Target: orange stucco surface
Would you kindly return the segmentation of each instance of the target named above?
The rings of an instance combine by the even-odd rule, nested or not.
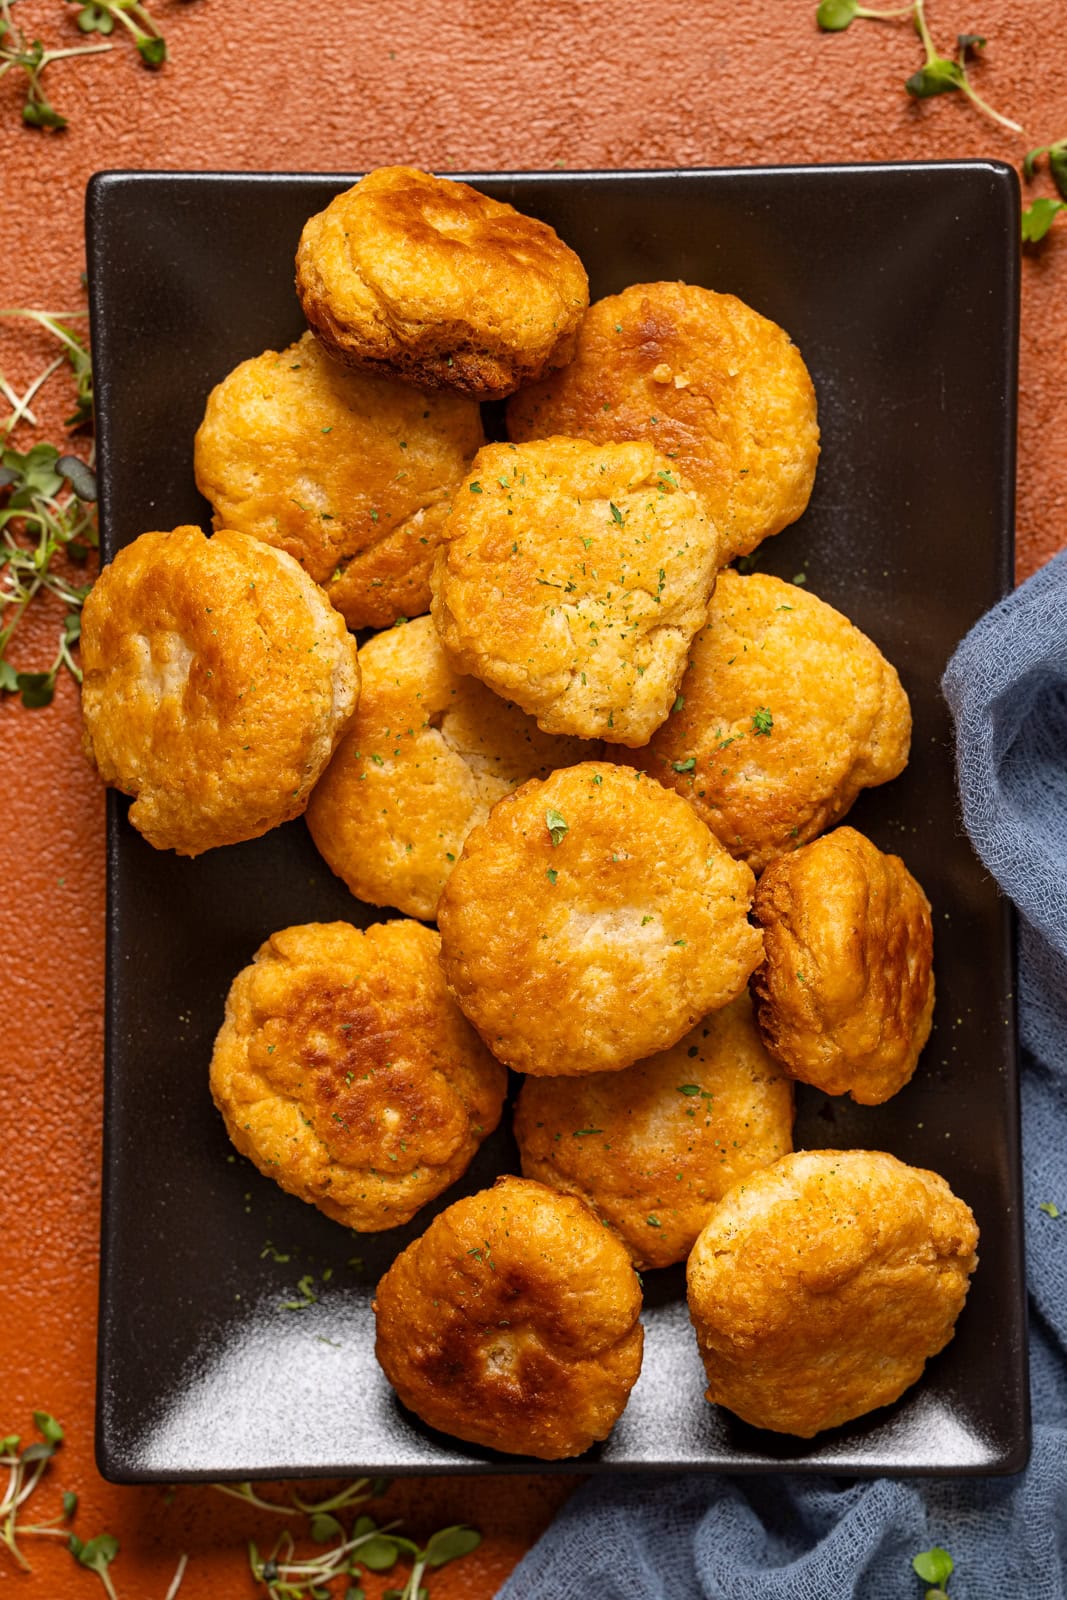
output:
[[[1062,72],[1062,0],[927,0],[934,34],[947,45],[962,28],[989,36],[988,60],[977,72],[987,98],[1026,124],[1026,138],[1000,131],[954,97],[914,105],[900,87],[918,59],[908,30],[860,23],[838,38],[817,33],[812,0],[770,0],[742,6],[708,0],[329,0],[297,7],[288,1],[154,0],[173,58],[158,76],[145,71],[122,39],[108,57],[56,64],[46,81],[72,126],[59,136],[21,129],[14,75],[0,83],[0,299],[6,305],[80,305],[83,188],[93,170],[115,167],[354,170],[396,160],[450,170],[629,167],[990,156],[1018,162],[1027,147],[1067,134],[1067,77]],[[0,706],[2,1039],[2,1224],[0,1234],[0,1431],[31,1432],[30,1411],[44,1406],[64,1421],[69,1438],[39,1499],[44,1515],[58,1508],[59,1485],[80,1492],[79,1533],[115,1532],[123,1548],[111,1572],[122,1600],[162,1600],[180,1553],[190,1554],[182,1600],[238,1600],[255,1592],[244,1561],[244,1539],[270,1540],[273,1519],[227,1502],[208,1488],[115,1488],[98,1479],[92,1457],[103,1023],[104,818],[102,790],[80,754],[76,690],[67,679],[51,709],[26,713],[9,698]],[[1067,225],[1024,263],[1019,475],[1019,576],[1024,576],[1067,542],[1067,408],[1062,401],[1067,345]],[[432,1579],[434,1600],[489,1596],[570,1490],[574,1479],[535,1477],[400,1481],[385,1504],[419,1534],[452,1520],[473,1521],[486,1535],[481,1551]],[[36,1572],[24,1578],[0,1548],[0,1593],[54,1599],[102,1592],[57,1543],[26,1541]],[[51,352],[46,338],[0,326],[0,371],[23,387]],[[53,0],[17,0],[26,31],[54,45],[78,43],[72,9]],[[43,612],[23,630],[16,662],[27,669],[50,659],[55,616]],[[70,394],[55,382],[38,408],[45,435],[57,436]]]

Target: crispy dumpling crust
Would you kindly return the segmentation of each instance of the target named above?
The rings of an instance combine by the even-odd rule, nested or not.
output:
[[[934,1004],[933,937],[930,905],[923,890],[899,857],[882,853],[870,840],[850,827],[841,827],[768,866],[757,886],[753,912],[764,932],[766,959],[752,978],[759,1028],[766,1047],[793,1077],[833,1094],[849,1093],[860,1104],[882,1104],[910,1080],[930,1032]]]
[[[323,857],[360,900],[395,906],[408,915],[433,920],[441,892],[473,826],[485,821],[493,803],[525,782],[600,752],[600,745],[545,734],[517,707],[499,698],[475,678],[454,671],[427,616],[373,637],[360,650],[363,688],[357,713],[312,796],[307,811],[308,827]]]
[[[84,606],[81,640],[83,670],[82,707],[85,747],[105,782],[134,797],[129,820],[154,847],[192,856],[214,847],[254,838],[300,814],[357,704],[360,678],[355,643],[320,590],[290,556],[244,534],[222,530],[208,540],[198,527],[184,526],[169,532],[147,532],[121,550],[98,578]]]
[[[538,1076],[567,1076],[618,1070],[677,1042],[702,1017],[738,996],[761,957],[762,937],[747,921],[754,881],[749,869],[724,852],[686,803],[635,771],[601,762],[586,762],[527,784],[495,805],[486,823],[472,830],[437,907],[445,975],[460,1005],[494,1053],[514,1069]]]
[[[491,1189],[454,1203],[396,1259],[377,1287],[377,1357],[401,1401],[430,1426],[483,1447],[550,1460],[578,1455],[608,1434],[623,1410],[640,1370],[642,1353],[641,1289],[626,1252],[581,1201],[520,1178],[504,1176]]]
[[[526,1078],[516,1108],[515,1129],[524,1175],[585,1199],[604,1223],[617,1232],[638,1268],[663,1267],[686,1258],[715,1204],[735,1182],[792,1150],[793,1096],[791,1080],[760,1044],[747,994],[709,1015],[677,1044],[618,1073],[569,1078]]]
[[[212,390],[193,446],[197,486],[213,506],[215,527],[236,529],[289,552],[321,586],[352,629],[389,626],[400,616],[417,616],[430,608],[429,575],[438,544],[444,535],[451,498],[485,437],[476,403],[454,394],[424,394],[401,382],[347,368],[331,358],[310,332],[282,352],[270,350],[239,365]]]
[[[906,766],[911,736],[911,708],[896,671],[873,643],[843,615],[802,588],[765,574],[741,575],[729,569],[720,574],[704,628],[693,641],[688,669],[680,685],[681,705],[644,748],[624,756],[688,799],[726,849],[757,871],[822,832],[845,814],[863,788],[890,781]]]
[[[544,730],[631,746],[644,744],[671,711],[691,641],[704,622],[719,562],[719,536],[698,502],[648,443],[600,446],[554,437],[523,446],[491,445],[480,451],[453,505],[447,544],[439,552],[432,577],[434,622],[454,664],[526,710]]]
[[[783,329],[732,295],[678,282],[637,284],[591,305],[580,326],[576,356],[566,367],[518,393],[508,404],[509,437],[518,442],[560,433],[599,442],[650,439],[690,486],[701,493],[723,539],[725,560],[750,551],[802,515],[811,494],[819,453],[815,390],[802,357]]]
[[[360,930],[345,923],[296,925],[271,936],[232,983],[211,1064],[211,1090],[235,1147],[283,1188],[356,1232],[375,1232],[403,1224],[460,1176],[500,1118],[507,1077],[453,1004],[440,974],[437,933],[413,921],[400,920]]]
[[[694,1247],[687,1268],[689,1305],[708,1379],[707,1397],[755,1426],[807,1438],[893,1402],[920,1377],[926,1362],[950,1341],[977,1261],[978,1230],[969,1208],[938,1174],[909,1166],[881,1151],[799,1151],[744,1179],[720,1201]]]
[[[306,222],[296,257],[296,291],[310,326],[332,354],[346,363],[395,376],[424,389],[450,389],[480,400],[500,398],[572,357],[579,320],[588,303],[588,280],[580,261],[549,226],[459,182],[400,166],[376,169]]]

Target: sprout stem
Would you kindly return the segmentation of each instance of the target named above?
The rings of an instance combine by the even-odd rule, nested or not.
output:
[[[1011,131],[1022,134],[1025,130],[1022,125],[995,110],[990,104],[981,97],[964,71],[964,79],[961,87],[964,93],[980,111],[999,124]]]
[[[175,1600],[180,1588],[189,1559],[187,1553],[182,1553],[174,1576],[163,1600]]]

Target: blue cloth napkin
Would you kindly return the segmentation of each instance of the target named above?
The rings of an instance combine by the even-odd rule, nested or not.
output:
[[[500,1600],[890,1600],[920,1600],[925,1588],[910,1570],[911,1555],[936,1544],[949,1549],[957,1567],[947,1589],[958,1600],[1064,1600],[1067,1595],[1067,551],[984,616],[957,649],[942,683],[956,723],[957,762],[964,820],[976,852],[1020,910],[1020,1024],[1023,1049],[1023,1134],[1034,1444],[1030,1467],[1016,1478],[841,1481],[784,1476],[736,1479],[704,1475],[595,1481],[580,1489],[500,1591]],[[1059,1203],[1058,1219],[1039,1210],[1042,1201]]]

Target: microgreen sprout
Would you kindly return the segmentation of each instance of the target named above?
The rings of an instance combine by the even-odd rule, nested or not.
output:
[[[249,1481],[233,1483],[215,1483],[211,1486],[219,1493],[238,1499],[251,1506],[287,1517],[298,1515],[324,1515],[361,1504],[381,1494],[387,1486],[386,1480],[363,1477],[349,1484],[335,1493],[317,1501],[305,1500],[294,1492],[288,1501],[271,1501],[257,1494]]]
[[[324,1543],[336,1533],[338,1539],[316,1556],[300,1559],[295,1556],[296,1544],[288,1529],[282,1532],[266,1558],[261,1556],[254,1541],[249,1541],[248,1552],[250,1568],[255,1581],[265,1584],[270,1600],[297,1600],[309,1591],[316,1592],[340,1576],[358,1577],[361,1563],[372,1571],[387,1570],[396,1560],[395,1547],[387,1535],[398,1523],[387,1523],[381,1530],[370,1517],[360,1516],[348,1537],[336,1518],[323,1518],[317,1531],[326,1537],[315,1542]]]
[[[1047,159],[1049,173],[1060,198],[1038,197],[1022,210],[1022,238],[1024,243],[1037,243],[1044,239],[1057,215],[1067,209],[1067,139],[1062,139],[1045,146],[1036,147],[1027,152],[1023,162],[1023,172],[1027,181],[1032,181],[1043,157]]]
[[[119,1550],[119,1541],[110,1533],[102,1533],[86,1541],[70,1531],[69,1525],[78,1510],[78,1495],[72,1491],[62,1493],[60,1516],[34,1524],[18,1523],[18,1513],[37,1489],[50,1461],[65,1438],[62,1426],[46,1411],[34,1411],[34,1423],[41,1438],[19,1452],[20,1436],[12,1433],[0,1439],[0,1468],[7,1468],[9,1475],[6,1487],[0,1497],[0,1543],[7,1548],[19,1566],[27,1573],[31,1568],[18,1543],[19,1537],[32,1536],[59,1538],[63,1541],[78,1564],[97,1574],[110,1600],[118,1600],[109,1569]],[[188,1561],[188,1555],[182,1554],[164,1600],[176,1600]]]
[[[23,1570],[30,1571],[30,1565],[19,1547],[18,1537],[27,1535],[68,1538],[67,1524],[77,1508],[77,1496],[64,1495],[62,1513],[57,1519],[30,1525],[18,1523],[18,1514],[37,1488],[49,1462],[63,1441],[64,1433],[60,1424],[47,1412],[35,1411],[34,1423],[41,1438],[19,1451],[20,1435],[10,1434],[0,1440],[0,1467],[8,1470],[7,1483],[0,1497],[0,1541]]]
[[[1029,182],[1034,178],[1042,157],[1046,157],[1050,175],[1060,196],[1067,201],[1067,137],[1045,146],[1038,146],[1027,152],[1023,162],[1023,174]]]
[[[477,1531],[464,1525],[453,1525],[432,1535],[422,1550],[409,1540],[397,1538],[393,1541],[398,1550],[411,1555],[414,1564],[403,1589],[388,1589],[383,1592],[382,1600],[423,1600],[427,1593],[421,1582],[427,1568],[436,1569],[471,1552],[479,1546],[482,1538]]]
[[[912,1567],[917,1576],[925,1582],[933,1586],[926,1591],[925,1600],[947,1600],[946,1588],[947,1582],[954,1569],[954,1562],[948,1552],[942,1548],[937,1546],[919,1553],[912,1559]]]
[[[843,31],[857,18],[884,21],[892,21],[908,18],[914,9],[911,4],[897,9],[885,10],[870,9],[859,4],[854,0],[823,0],[817,10],[817,22],[822,31]]]
[[[56,567],[57,556],[83,566],[98,541],[95,513],[96,484],[91,468],[77,456],[61,455],[56,446],[42,442],[23,454],[10,446],[0,451],[0,490],[7,490],[7,503],[0,512],[0,692],[19,693],[26,708],[45,706],[52,700],[59,671],[66,667],[79,683],[82,675],[71,653],[80,636],[81,608],[92,583],[77,584]],[[51,594],[66,607],[55,657],[46,671],[18,671],[6,657],[9,645],[29,605],[41,594]]]
[[[925,16],[925,0],[912,0],[911,4],[900,9],[872,10],[849,0],[823,0],[816,11],[816,21],[825,32],[842,32],[856,19],[886,22],[910,21],[919,37],[925,56],[922,66],[906,79],[905,88],[913,98],[924,99],[952,92],[961,93],[984,115],[1013,132],[1022,133],[1021,125],[994,109],[976,90],[968,74],[968,65],[986,45],[985,37],[971,33],[957,35],[957,50],[954,56],[943,56],[934,45]]]
[[[130,34],[144,65],[152,69],[161,67],[167,58],[167,48],[161,30],[141,0],[67,0],[79,7],[76,19],[78,28],[84,33],[96,33],[107,36],[112,34],[117,20]]]
[[[110,1600],[118,1600],[108,1569],[119,1551],[119,1543],[113,1534],[104,1533],[84,1542],[77,1536],[71,1533],[68,1540],[68,1548],[79,1564],[96,1573],[100,1580]]]
[[[336,1579],[347,1578],[346,1600],[363,1600],[365,1592],[359,1580],[364,1572],[389,1573],[402,1556],[410,1557],[413,1567],[403,1588],[385,1591],[396,1600],[426,1600],[427,1592],[422,1581],[428,1569],[435,1569],[474,1550],[480,1542],[480,1534],[468,1527],[448,1527],[434,1534],[423,1548],[396,1532],[398,1521],[380,1524],[364,1513],[358,1516],[347,1534],[337,1514],[384,1492],[386,1480],[362,1478],[317,1501],[303,1500],[295,1491],[285,1503],[266,1499],[256,1493],[249,1482],[212,1485],[215,1489],[255,1507],[286,1516],[301,1515],[309,1517],[308,1539],[323,1548],[312,1556],[298,1557],[295,1536],[288,1528],[281,1533],[268,1554],[262,1555],[254,1541],[249,1541],[248,1558],[254,1580],[265,1585],[269,1600],[304,1600],[308,1596],[329,1595],[328,1586]]]
[[[26,80],[26,98],[22,110],[22,120],[27,126],[43,129],[61,130],[67,127],[67,119],[50,103],[42,82],[44,71],[51,63],[61,59],[107,52],[111,47],[107,44],[86,45],[58,50],[46,50],[39,39],[30,40],[12,14],[13,0],[0,0],[0,78],[13,70],[22,70]]]
[[[915,24],[926,54],[925,64],[905,82],[905,89],[915,98],[928,98],[948,92],[962,92],[981,113],[1016,134],[1023,131],[1021,124],[996,111],[976,90],[968,77],[967,66],[985,47],[986,39],[978,34],[965,33],[957,36],[957,53],[955,57],[942,57],[934,47],[924,16],[923,0],[915,0],[914,8]]]
[[[297,1600],[307,1594],[325,1592],[325,1586],[340,1577],[359,1578],[362,1567],[372,1572],[386,1572],[395,1565],[399,1557],[401,1544],[409,1545],[391,1533],[400,1525],[396,1521],[379,1526],[368,1516],[359,1516],[348,1537],[335,1517],[322,1516],[317,1529],[313,1522],[311,1537],[316,1542],[329,1545],[319,1555],[297,1559],[295,1541],[288,1529],[282,1533],[267,1556],[261,1556],[254,1542],[249,1542],[249,1564],[254,1580],[264,1584],[270,1600]]]
[[[68,363],[76,383],[77,405],[66,426],[74,429],[92,420],[92,369],[88,346],[68,324],[85,312],[55,312],[32,309],[6,309],[0,316],[29,319],[61,342],[63,348],[20,398],[0,374],[0,389],[14,409],[0,428],[0,493],[7,492],[0,510],[0,693],[19,693],[26,708],[45,706],[52,700],[59,672],[66,668],[80,682],[81,675],[72,653],[80,635],[80,611],[91,584],[75,582],[69,565],[83,566],[98,542],[95,511],[96,481],[90,462],[62,452],[54,444],[40,443],[23,453],[9,442],[20,422],[37,423],[30,405],[40,388],[62,364]],[[8,646],[29,605],[40,595],[58,599],[65,609],[54,658],[47,670],[20,672],[8,658]]]
[[[39,374],[28,392],[20,399],[11,392],[8,385],[0,379],[3,391],[15,409],[4,425],[4,432],[9,433],[24,418],[33,424],[37,420],[29,409],[29,402],[51,375],[66,360],[70,367],[76,382],[76,410],[63,424],[71,430],[91,424],[93,419],[93,386],[91,356],[87,344],[67,323],[88,316],[87,311],[52,312],[39,309],[10,308],[0,310],[0,318],[18,318],[32,320],[64,345],[64,352]]]

